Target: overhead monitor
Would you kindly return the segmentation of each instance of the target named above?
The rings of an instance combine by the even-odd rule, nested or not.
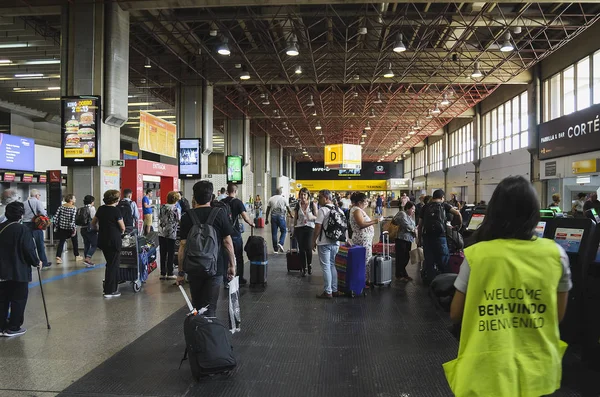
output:
[[[61,97],[61,128],[62,132],[61,139],[61,162],[62,166],[99,166],[99,151],[101,120],[100,97],[96,96],[73,96],[73,97]]]
[[[179,179],[197,179],[201,178],[201,167],[200,163],[201,159],[201,139],[197,138],[182,138],[178,140],[178,155]]]
[[[546,221],[539,221],[537,225],[535,231],[535,235],[536,233],[537,237],[542,238],[544,237],[544,233],[546,228]]]
[[[483,221],[485,217],[485,214],[472,214],[471,218],[467,227],[467,229],[473,231],[473,230],[477,230]]]
[[[554,239],[567,253],[571,253],[575,254],[579,252],[580,247],[581,243],[584,233],[584,229],[566,228],[557,228],[555,232]]]
[[[35,171],[35,143],[34,139],[0,133],[0,169],[8,170],[29,171]]]
[[[243,174],[242,170],[243,164],[243,156],[235,156],[229,155],[231,156],[226,156],[226,165],[227,179],[227,183],[238,184],[243,183]]]

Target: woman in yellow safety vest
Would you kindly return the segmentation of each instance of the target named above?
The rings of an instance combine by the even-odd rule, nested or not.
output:
[[[521,176],[505,178],[496,188],[490,201],[485,218],[475,236],[476,243],[465,250],[465,258],[455,283],[456,291],[451,308],[451,319],[457,323],[463,320],[458,358],[443,365],[450,386],[456,396],[538,397],[551,394],[560,388],[562,372],[562,358],[567,345],[559,339],[559,323],[565,314],[569,290],[572,286],[568,257],[564,249],[552,240],[534,237],[540,209],[537,195],[531,183]]]

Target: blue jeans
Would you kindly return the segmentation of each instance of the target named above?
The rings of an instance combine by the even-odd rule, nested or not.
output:
[[[29,227],[32,233],[36,246],[38,257],[44,267],[48,265],[48,260],[45,252],[44,233],[42,230],[36,229],[33,222],[25,222],[24,224]]]
[[[339,247],[337,244],[328,244],[326,245],[318,245],[318,254],[323,272],[324,286],[324,292],[328,294],[338,291],[338,284],[337,271],[335,267],[335,257],[338,253]]]
[[[424,235],[423,241],[424,257],[424,271],[430,278],[430,282],[435,276],[437,272],[448,273],[450,270],[448,267],[449,256],[450,256],[446,238],[445,236],[430,236]],[[436,272],[436,266],[438,271]]]
[[[285,216],[281,215],[271,215],[271,225],[272,241],[275,252],[278,250],[278,244],[284,245],[287,229]],[[277,238],[277,234],[278,228],[282,232],[278,242]]]
[[[84,243],[84,259],[90,258],[91,259],[95,252],[97,247],[98,232],[94,230],[90,230],[89,227],[82,227],[80,230]]]

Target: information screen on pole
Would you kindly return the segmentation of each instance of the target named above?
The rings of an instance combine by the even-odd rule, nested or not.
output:
[[[178,140],[179,176],[180,179],[199,179],[201,176],[200,155],[201,149],[201,140],[198,138],[183,138]]]
[[[538,238],[543,238],[546,226],[546,222],[544,221],[539,221],[536,227],[535,232]]]
[[[77,96],[75,97],[65,97],[61,98],[61,126],[62,130],[61,147],[62,151],[61,162],[62,166],[99,166],[99,140],[101,120],[100,105],[100,97],[96,96]]]
[[[485,214],[473,214],[467,227],[467,230],[477,230],[483,221],[485,217]]]
[[[243,181],[243,171],[242,173],[243,157],[241,156],[226,156],[227,181],[227,183],[237,184],[241,184]]]
[[[35,143],[33,139],[12,135],[4,134],[0,133],[0,169],[14,170],[31,171],[35,171]]]
[[[557,228],[555,234],[554,239],[558,244],[564,248],[567,253],[578,253],[580,248],[581,243],[584,232],[584,229],[564,228]]]

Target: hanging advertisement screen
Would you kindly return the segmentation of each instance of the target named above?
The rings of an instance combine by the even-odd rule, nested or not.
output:
[[[12,170],[35,171],[35,144],[34,139],[0,133],[0,169]]]
[[[177,131],[175,125],[152,115],[146,112],[140,111],[140,128],[138,142],[140,150],[154,153],[169,157],[176,158]]]
[[[61,146],[61,162],[62,166],[99,166],[99,150],[101,118],[100,107],[100,97],[96,96],[76,96],[74,97],[65,97],[61,98],[61,127],[62,131]]]
[[[243,156],[226,156],[227,183],[240,184],[243,182],[243,174],[242,170],[243,162]]]
[[[201,140],[198,138],[183,138],[178,140],[178,151],[179,179],[199,179],[201,176],[200,155],[201,157]]]

